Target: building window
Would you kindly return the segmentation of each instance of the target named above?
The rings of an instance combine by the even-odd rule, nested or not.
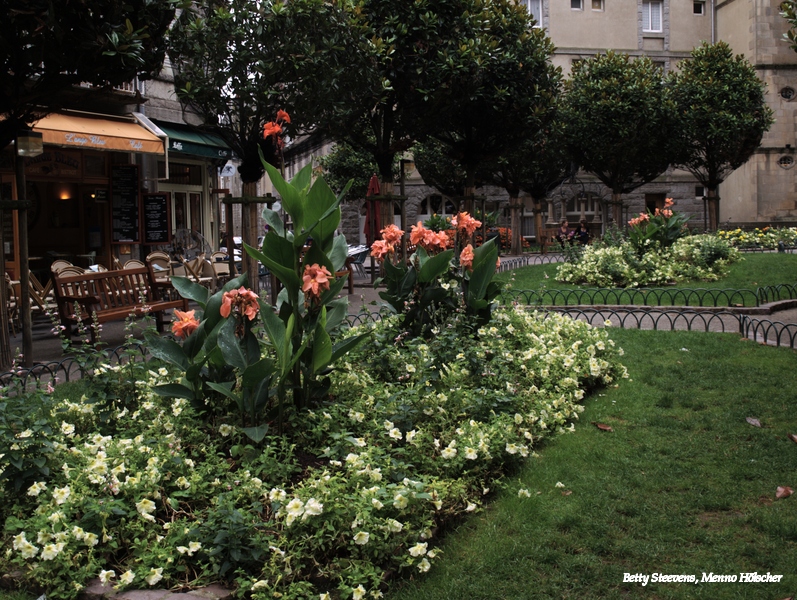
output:
[[[777,162],[779,166],[785,169],[789,169],[794,166],[794,160],[791,156],[785,155],[779,158]]]
[[[704,15],[705,13],[705,2],[703,1],[697,1],[693,2],[693,14],[698,15]]]
[[[697,185],[699,186],[695,186],[695,197],[699,199],[702,199],[706,194],[705,187],[701,185]]]
[[[662,32],[662,3],[660,0],[642,1],[643,32]]]
[[[793,88],[789,87],[784,87],[779,92],[781,97],[786,100],[792,100],[795,96],[795,91]]]
[[[571,10],[583,10],[583,7],[582,0],[571,0]]]
[[[524,0],[528,11],[533,17],[536,22],[535,27],[542,27],[542,0]]]
[[[592,10],[595,11],[603,11],[604,7],[603,0],[592,0]]]

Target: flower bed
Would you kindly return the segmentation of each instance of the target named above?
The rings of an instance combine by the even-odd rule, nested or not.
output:
[[[717,232],[717,236],[727,241],[737,248],[753,248],[776,249],[781,241],[786,246],[792,247],[797,246],[797,227],[786,227],[782,228],[770,227],[756,228],[749,231],[738,228],[731,230],[721,230]]]
[[[56,598],[73,598],[89,579],[97,576],[121,588],[198,586],[218,579],[234,583],[240,596],[296,598],[360,598],[378,595],[385,574],[398,571],[425,572],[434,561],[436,529],[450,517],[478,509],[504,469],[528,456],[546,435],[571,431],[586,390],[624,377],[618,351],[604,332],[558,315],[542,315],[513,308],[498,310],[490,324],[469,335],[454,322],[430,339],[394,344],[397,317],[372,326],[373,343],[354,352],[332,375],[332,398],[316,408],[291,415],[288,432],[255,445],[234,425],[234,406],[210,419],[200,418],[187,400],[156,395],[153,388],[179,378],[178,373],[152,363],[98,369],[92,389],[78,401],[56,400],[44,393],[27,400],[28,412],[3,430],[4,548],[0,571],[20,572],[22,580]],[[24,472],[15,468],[10,454],[43,456],[43,461]]]
[[[641,255],[629,241],[612,247],[596,244],[585,247],[578,260],[560,265],[557,270],[556,281],[605,287],[636,287],[688,281],[716,281],[725,274],[729,264],[741,259],[738,251],[723,240],[714,235],[693,235],[678,239],[672,246],[664,248],[652,243],[646,246],[646,251]]]
[[[708,235],[689,235],[686,225],[690,218],[673,210],[674,203],[672,199],[666,198],[663,209],[656,208],[654,213],[642,213],[629,221],[628,240],[608,236],[604,243],[599,242],[569,254],[567,263],[558,268],[556,279],[562,282],[607,287],[636,287],[652,285],[662,285],[694,280],[713,281],[724,275],[727,265],[739,259],[738,251],[720,236]]]

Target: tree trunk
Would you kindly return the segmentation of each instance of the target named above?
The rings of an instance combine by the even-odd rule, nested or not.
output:
[[[394,223],[394,204],[392,199],[385,199],[393,196],[394,186],[392,179],[390,181],[384,180],[381,183],[380,195],[382,198],[378,200],[380,221],[380,228],[384,228],[393,223]],[[381,237],[377,231],[374,239],[380,239]]]
[[[719,218],[719,202],[720,198],[717,194],[717,188],[707,188],[707,208],[709,224],[709,231],[715,232],[718,228]]]
[[[20,282],[19,311],[20,317],[22,341],[23,365],[28,368],[33,366],[32,324],[31,320],[29,267],[28,258],[28,227],[27,208],[23,204],[27,203],[24,158],[15,154],[17,198],[23,205],[18,212]]]
[[[242,206],[241,232],[242,242],[257,248],[257,214],[258,212],[256,204],[243,203]],[[252,257],[246,252],[242,250],[242,266],[243,270],[248,276],[248,281],[250,289],[258,294],[260,289],[259,274],[259,261]],[[257,187],[256,182],[243,182],[242,194],[246,198],[252,198],[256,196],[257,192]]]
[[[612,217],[614,224],[618,227],[622,227],[622,218],[623,220],[622,212],[623,206],[622,201],[621,194],[617,192],[612,192]]]
[[[534,214],[535,232],[536,240],[539,245],[540,239],[541,232],[543,228],[542,207],[542,202],[536,199],[533,200],[534,210]]]
[[[7,285],[0,283],[0,370],[5,371],[9,369],[11,365],[11,359],[9,333],[10,317],[8,310],[8,300],[9,290]],[[5,252],[1,249],[4,249],[4,222],[7,217],[5,209],[0,208],[0,272],[5,273]],[[13,244],[13,240],[9,243]]]
[[[521,218],[524,205],[517,196],[509,198],[511,232],[510,249],[511,254],[519,257],[523,253],[521,229]]]

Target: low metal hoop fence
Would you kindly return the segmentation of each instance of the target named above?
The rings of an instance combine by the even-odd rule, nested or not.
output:
[[[515,302],[532,305],[571,306],[590,305],[676,306],[721,307],[759,306],[758,295],[755,290],[743,289],[679,288],[586,288],[582,289],[504,290],[501,296],[504,303]]]
[[[791,323],[785,323],[764,319],[755,318],[748,315],[741,315],[740,320],[740,332],[742,336],[754,341],[764,344],[795,349],[797,346],[797,324]]]

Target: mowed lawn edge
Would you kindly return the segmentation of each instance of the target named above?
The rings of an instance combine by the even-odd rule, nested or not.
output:
[[[797,431],[797,353],[789,349],[765,347],[729,334],[613,330],[612,337],[624,348],[631,381],[591,394],[575,431],[550,441],[517,475],[506,478],[493,503],[446,535],[442,544],[443,557],[428,576],[395,582],[388,600],[574,598],[786,598],[797,588],[797,496],[776,500],[777,486],[797,487],[797,445],[787,437]],[[693,575],[701,581],[704,573],[730,576],[749,573],[783,575],[779,583],[636,583],[623,580],[633,575]],[[758,419],[763,427],[751,426],[746,417]]]

